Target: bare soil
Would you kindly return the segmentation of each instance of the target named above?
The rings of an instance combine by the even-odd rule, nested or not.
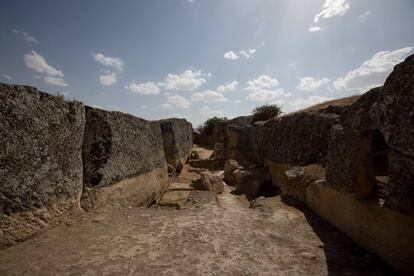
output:
[[[227,185],[224,192],[218,196],[208,191],[193,191],[184,209],[178,210],[164,207],[138,208],[118,206],[107,206],[77,218],[16,246],[0,251],[0,275],[392,275],[396,273],[374,256],[363,250],[350,240],[304,207],[294,207],[283,202],[280,196],[258,199],[252,204],[242,195],[235,195]],[[188,171],[186,166],[182,174],[181,181],[193,181],[199,174]]]

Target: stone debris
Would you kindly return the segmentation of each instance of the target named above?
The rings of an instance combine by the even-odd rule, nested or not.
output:
[[[187,201],[190,195],[191,191],[189,190],[183,190],[179,191],[177,190],[175,191],[169,191],[164,194],[162,198],[158,203],[159,206],[173,207],[178,209],[182,209]]]
[[[201,175],[201,181],[200,179],[201,187],[204,188],[206,190],[216,192],[217,194],[222,193],[224,188],[224,184],[220,176],[217,175],[212,173],[206,172],[202,172]]]

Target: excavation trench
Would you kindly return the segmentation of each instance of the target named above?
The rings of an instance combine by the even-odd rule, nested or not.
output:
[[[233,187],[225,186],[223,193],[218,195],[208,191],[192,190],[183,208],[179,209],[153,205],[149,208],[127,207],[118,205],[106,206],[83,215],[25,242],[13,247],[0,251],[0,275],[6,275],[145,275],[367,275],[389,275],[395,273],[375,256],[368,253],[303,206],[290,206],[282,202],[280,195],[258,198],[252,202],[243,195],[234,194]],[[181,183],[191,184],[199,178],[197,170],[186,164],[178,178]]]

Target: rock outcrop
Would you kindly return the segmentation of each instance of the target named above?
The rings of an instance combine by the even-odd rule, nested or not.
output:
[[[112,112],[88,107],[86,113],[86,123],[83,148],[84,176],[84,191],[81,202],[84,209],[92,209],[114,201],[136,205],[147,205],[154,201],[166,187],[167,179],[167,165],[164,155],[163,138],[159,122],[142,120],[131,115],[118,112]]]
[[[234,159],[242,163],[248,161],[249,163],[253,163],[263,165],[267,160],[272,128],[264,122],[256,122],[252,124],[247,124],[234,121],[233,123],[228,125],[226,129],[225,142],[225,149],[227,157],[231,159]]]
[[[399,211],[414,215],[414,171],[410,164],[414,164],[414,113],[413,109],[414,99],[414,54],[402,63],[396,66],[386,81],[383,87],[373,89],[363,95],[353,104],[341,113],[341,124],[345,133],[342,137],[342,145],[338,145],[336,141],[331,141],[331,161],[327,168],[327,183],[336,189],[356,190],[356,187],[349,187],[349,185],[364,186],[362,195],[369,195],[373,177],[378,176],[389,176],[386,191],[383,196],[385,205]],[[349,179],[358,179],[353,185],[349,183]],[[336,130],[332,139],[337,139],[339,135],[335,136]],[[342,150],[341,158],[337,153]],[[361,159],[367,161],[362,163]]]
[[[224,172],[224,181],[225,181],[227,185],[234,186],[236,185],[236,180],[235,176],[234,171],[239,168],[238,162],[237,161],[232,159],[229,159],[225,161]]]
[[[193,136],[192,124],[184,119],[166,119],[160,121],[161,128],[164,147],[165,158],[168,164],[170,165],[178,171],[181,171],[188,158],[192,148]]]
[[[305,202],[305,196],[307,188],[314,182],[325,178],[325,169],[319,165],[314,164],[303,167],[294,167],[287,171],[286,172],[286,182],[281,184],[281,192],[283,197],[288,197],[292,198],[301,202]]]
[[[326,169],[327,167],[326,175],[327,183],[337,190],[343,192],[356,192],[362,197],[370,195],[376,181],[373,169],[373,158],[371,150],[371,135],[345,129],[340,125],[334,125],[331,130],[329,144],[329,150],[327,156]]]
[[[325,164],[329,138],[330,128],[335,124],[339,122],[339,115],[333,113],[313,112],[302,112],[284,116],[267,123],[272,127],[271,138],[269,148],[269,160],[274,163],[281,164],[289,164],[295,166],[303,166],[316,163]]]
[[[314,212],[351,238],[360,245],[369,251],[374,253],[406,275],[413,275],[414,271],[413,257],[414,253],[414,218],[404,214],[393,210],[389,208],[382,208],[376,201],[360,200],[359,196],[353,193],[343,193],[333,189],[323,181],[314,181],[306,191],[306,203]]]
[[[19,241],[25,240],[71,212],[79,211],[79,201],[82,190],[82,145],[85,116],[83,104],[76,102],[65,102],[63,98],[40,92],[34,87],[0,84],[0,176],[0,248],[11,245]]]

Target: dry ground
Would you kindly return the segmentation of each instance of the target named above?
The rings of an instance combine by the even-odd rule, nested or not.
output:
[[[11,248],[0,251],[0,275],[390,275],[395,273],[375,257],[362,250],[347,238],[307,210],[290,206],[282,202],[280,196],[258,200],[255,208],[249,208],[249,203],[244,196],[233,194],[230,187],[226,187],[225,192],[218,196],[206,191],[193,191],[189,201],[184,209],[178,210],[159,207],[143,208],[131,208],[119,206],[108,206],[85,215]],[[190,181],[198,176],[187,171],[183,175],[183,181]]]

